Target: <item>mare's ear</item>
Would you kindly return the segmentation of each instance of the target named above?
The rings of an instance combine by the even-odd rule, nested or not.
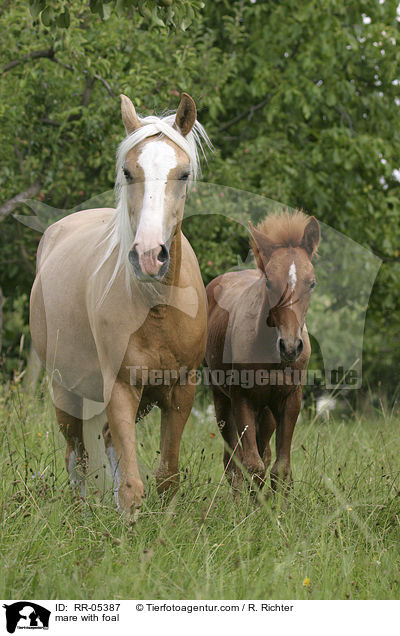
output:
[[[258,230],[249,222],[251,234],[250,244],[253,250],[256,263],[259,269],[264,273],[268,262],[272,253],[274,247],[273,244],[267,236],[263,233]]]
[[[192,129],[196,121],[197,111],[195,103],[193,99],[187,93],[183,92],[179,106],[177,111],[175,120],[174,124],[176,128],[180,131],[183,136],[186,136]]]
[[[129,98],[121,93],[120,97],[121,99],[121,110],[122,120],[127,134],[130,134],[142,126],[139,119],[137,115],[133,104]]]
[[[306,251],[311,261],[317,250],[320,240],[321,235],[319,223],[313,215],[309,220],[305,228],[301,244],[300,246]]]

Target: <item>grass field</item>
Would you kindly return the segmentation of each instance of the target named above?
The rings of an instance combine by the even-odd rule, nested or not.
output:
[[[400,479],[399,468],[400,444],[399,417],[379,414],[373,419],[299,421],[293,441],[294,486],[285,511],[275,498],[257,502],[245,492],[239,502],[233,500],[227,483],[222,478],[222,443],[213,417],[197,405],[185,430],[181,450],[181,487],[170,506],[162,508],[150,474],[147,497],[137,524],[129,525],[113,508],[110,492],[101,498],[91,494],[87,506],[73,499],[64,466],[64,444],[56,429],[52,407],[47,398],[28,399],[14,386],[0,397],[1,471],[1,562],[0,597],[7,599],[80,599],[131,599],[391,599],[400,597]],[[154,412],[138,425],[139,457],[155,471],[159,437],[158,414]]]

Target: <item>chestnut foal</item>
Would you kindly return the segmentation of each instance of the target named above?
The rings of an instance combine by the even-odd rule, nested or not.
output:
[[[270,438],[276,428],[276,459],[271,471],[271,484],[275,490],[278,482],[289,483],[291,479],[290,460],[291,440],[301,406],[302,390],[311,351],[305,319],[312,292],[316,283],[312,259],[316,252],[320,239],[320,229],[317,220],[298,211],[292,214],[282,212],[268,217],[255,228],[250,224],[251,238],[257,269],[226,273],[211,281],[207,288],[209,315],[206,363],[209,367],[217,421],[225,442],[224,461],[228,477],[234,489],[239,489],[243,478],[240,465],[251,475],[256,484],[263,486],[266,471],[271,459]],[[235,449],[236,462],[231,455]]]

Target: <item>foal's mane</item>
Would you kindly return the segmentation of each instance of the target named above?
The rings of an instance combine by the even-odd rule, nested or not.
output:
[[[295,210],[292,214],[286,209],[268,216],[258,224],[256,229],[267,236],[269,240],[276,248],[281,247],[300,247],[303,237],[305,228],[309,221],[309,217],[300,210]]]
[[[116,211],[107,229],[106,235],[101,244],[106,246],[105,252],[95,272],[97,273],[115,250],[119,250],[117,260],[112,276],[105,289],[100,304],[104,300],[120,270],[125,268],[125,277],[127,289],[130,293],[133,274],[128,258],[128,254],[134,238],[128,206],[126,181],[122,171],[126,157],[130,150],[146,139],[155,136],[160,139],[167,137],[179,146],[189,157],[191,173],[189,180],[189,188],[196,180],[200,172],[200,154],[205,158],[204,145],[212,149],[212,145],[206,132],[202,125],[196,120],[192,130],[184,137],[174,125],[176,116],[174,112],[161,117],[153,116],[139,117],[142,126],[127,136],[119,145],[116,155],[116,180],[115,185]]]

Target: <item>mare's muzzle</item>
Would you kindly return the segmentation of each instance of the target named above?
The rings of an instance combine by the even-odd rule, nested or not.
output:
[[[138,279],[142,280],[147,279],[154,279],[159,280],[163,278],[168,270],[170,259],[169,250],[165,243],[149,250],[142,250],[139,244],[135,244],[129,253],[128,257],[133,269],[134,273]]]

